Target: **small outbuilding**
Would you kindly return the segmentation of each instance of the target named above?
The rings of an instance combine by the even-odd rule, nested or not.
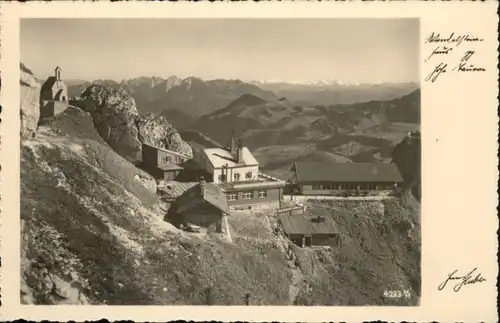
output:
[[[190,157],[170,150],[166,149],[143,143],[142,146],[142,160],[141,167],[156,179],[158,185],[162,185],[166,182],[176,180],[177,176],[184,170],[182,163],[190,159]]]
[[[225,193],[221,190],[219,186],[213,183],[206,183],[202,178],[199,183],[185,191],[172,205],[172,209],[173,215],[176,219],[177,224],[181,225],[195,225],[207,229],[207,231],[214,231],[218,233],[228,233],[227,221],[227,217],[230,213]]]
[[[340,245],[340,235],[332,218],[325,216],[280,215],[278,218],[279,223],[281,224],[284,235],[297,245],[301,247]]]

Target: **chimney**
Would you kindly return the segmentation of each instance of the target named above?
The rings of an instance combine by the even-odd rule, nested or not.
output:
[[[236,148],[236,139],[234,130],[232,130],[231,133],[229,140],[229,145],[228,150],[232,153],[230,154],[235,154]]]
[[[203,197],[204,196],[205,182],[203,175],[202,177],[201,175],[199,184],[200,190],[200,195]]]
[[[241,139],[238,140],[237,150],[236,155],[237,153],[237,162],[238,164],[243,162],[243,148]]]

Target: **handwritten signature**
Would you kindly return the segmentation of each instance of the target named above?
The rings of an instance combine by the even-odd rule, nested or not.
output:
[[[455,276],[458,270],[454,270],[452,273],[448,274],[448,277],[438,286],[438,290],[442,290],[447,286],[448,282],[453,280],[458,281],[460,281],[455,285],[453,287],[453,291],[458,292],[465,285],[467,285],[477,283],[485,282],[486,280],[485,278],[481,276],[481,273],[478,273],[473,277],[477,269],[477,267],[465,275],[463,276]]]
[[[471,63],[471,58],[475,55],[475,51],[469,50],[468,49],[455,67],[453,67],[451,71],[456,72],[483,72],[487,70],[483,67],[479,67]],[[438,78],[441,75],[448,72],[448,63],[441,62],[435,66],[433,71],[426,76],[425,81],[435,82]]]

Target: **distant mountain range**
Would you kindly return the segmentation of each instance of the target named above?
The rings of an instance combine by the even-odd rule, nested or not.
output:
[[[118,82],[110,80],[98,80],[91,82],[114,87],[120,87],[126,89],[134,99],[141,113],[151,112],[160,115],[169,116],[168,110],[180,111],[181,115],[190,118],[197,117],[204,114],[210,113],[226,106],[243,94],[248,93],[253,94],[268,100],[277,100],[276,95],[272,92],[238,80],[224,80],[220,79],[207,81],[204,81],[199,78],[193,77],[182,79],[173,76],[165,79],[157,77],[142,77]],[[73,85],[69,82],[69,92],[70,97],[79,96],[86,87],[91,84],[89,82]]]
[[[186,127],[197,117],[211,113],[226,107],[232,102],[245,94],[255,95],[269,102],[277,102],[286,98],[290,104],[307,107],[318,105],[348,104],[376,100],[390,100],[400,97],[417,89],[418,85],[410,83],[400,84],[387,83],[379,84],[368,84],[344,83],[337,81],[323,81],[299,83],[293,83],[267,81],[245,82],[238,80],[227,80],[219,79],[206,81],[195,77],[190,77],[183,79],[172,76],[167,78],[155,77],[140,77],[119,82],[112,80],[96,80],[91,82],[78,80],[66,80],[70,97],[77,97],[92,83],[102,84],[116,88],[125,88],[135,100],[140,113],[151,112],[172,119],[171,123],[180,128]]]
[[[346,82],[338,80],[330,79],[325,80],[303,81],[295,81],[273,80],[267,80],[249,81],[249,83],[261,86],[272,85],[277,85],[279,84],[284,85],[288,84],[289,85],[300,85],[321,86],[344,85],[359,85],[362,83],[356,82]]]
[[[358,83],[353,83],[330,80],[325,81],[303,82],[263,82],[261,81],[252,83],[264,89],[274,92],[277,96],[286,98],[298,105],[305,106],[323,105],[346,104],[357,103],[375,100],[385,101],[397,98],[414,91],[420,87],[415,83],[382,83],[378,84]]]

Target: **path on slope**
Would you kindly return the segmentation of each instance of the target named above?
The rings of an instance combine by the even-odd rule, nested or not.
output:
[[[291,246],[291,241],[284,237],[279,229],[279,225],[276,220],[273,216],[269,216],[270,223],[273,230],[273,232],[277,232],[276,237],[280,244],[289,268],[290,268],[292,275],[292,281],[289,287],[289,305],[294,305],[297,297],[301,289],[303,281],[304,276],[296,260],[296,256]]]
[[[304,276],[300,268],[296,265],[294,261],[290,260],[289,259],[289,264],[290,262],[293,267],[292,268],[292,283],[290,284],[289,291],[289,305],[295,305],[295,301],[300,291]]]

